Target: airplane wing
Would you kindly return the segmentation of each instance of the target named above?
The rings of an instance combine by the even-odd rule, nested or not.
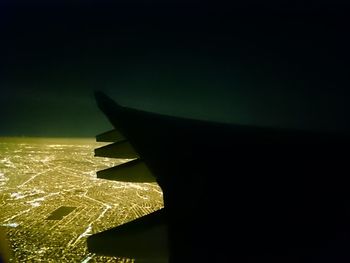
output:
[[[286,129],[225,124],[174,117],[142,111],[121,106],[100,91],[95,94],[99,107],[117,130],[97,136],[97,140],[110,140],[115,143],[95,150],[96,155],[132,159],[129,163],[99,172],[98,177],[107,179],[134,182],[148,182],[155,180],[162,189],[166,214],[162,223],[166,221],[170,262],[233,262],[233,260],[255,262],[293,262],[300,258],[304,261],[323,258],[331,240],[337,240],[339,232],[347,230],[349,193],[346,181],[349,168],[347,164],[349,139],[348,135],[321,133]],[[121,226],[115,232],[115,244],[126,239],[128,230],[133,237],[135,232],[142,231],[142,218],[137,221],[137,227],[131,232],[129,226]],[[126,251],[137,253],[143,245],[135,241],[132,249]],[[126,255],[115,246],[115,255]],[[149,229],[146,222],[143,230]],[[330,248],[329,254],[336,253]],[[94,251],[93,246],[89,246],[90,251]]]

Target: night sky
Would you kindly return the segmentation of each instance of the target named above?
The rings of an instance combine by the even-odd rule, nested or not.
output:
[[[89,1],[36,1],[20,2],[2,1],[0,5],[0,106],[0,136],[63,136],[92,137],[112,127],[98,109],[93,98],[93,90],[103,90],[122,105],[178,116],[241,124],[346,132],[350,131],[349,78],[349,5],[339,1],[247,1],[228,4],[220,1]]]

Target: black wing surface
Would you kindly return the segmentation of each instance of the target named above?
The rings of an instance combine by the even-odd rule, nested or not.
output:
[[[98,136],[97,140],[111,140],[116,143],[103,149],[96,149],[96,155],[108,156],[132,159],[129,163],[98,173],[98,177],[114,180],[137,182],[145,182],[156,181],[162,189],[165,209],[159,226],[166,224],[161,235],[166,235],[170,262],[344,262],[335,260],[350,259],[346,249],[346,244],[350,244],[349,233],[349,192],[347,183],[348,171],[348,156],[349,136],[342,134],[331,134],[270,127],[260,127],[226,124],[167,116],[124,107],[119,105],[103,93],[97,91],[96,100],[99,107],[113,125],[117,131]],[[112,245],[109,254],[131,256],[133,250],[136,255],[144,246],[138,241],[128,243],[128,254],[118,248],[117,243],[126,240],[129,232],[131,237],[150,228],[141,217],[136,225],[121,226],[110,235],[108,240]],[[95,237],[91,236],[88,243],[91,251],[98,252],[92,241]],[[152,248],[148,255],[154,255],[154,251],[164,250],[160,245]]]

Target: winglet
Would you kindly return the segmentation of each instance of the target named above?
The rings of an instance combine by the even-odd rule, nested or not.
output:
[[[116,116],[118,120],[119,119],[123,117],[122,116],[123,107],[121,106],[101,91],[95,91],[94,94],[97,104],[99,108],[105,115],[108,119],[115,127],[116,127],[120,126],[115,122]]]
[[[98,91],[94,91],[94,95],[99,107],[103,106],[105,104],[111,104],[111,103],[118,107],[120,107],[120,105],[107,96],[104,92],[100,91],[96,90]]]

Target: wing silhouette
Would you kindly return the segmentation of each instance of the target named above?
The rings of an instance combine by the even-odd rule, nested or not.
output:
[[[342,134],[334,134],[265,127],[258,127],[219,123],[181,118],[142,111],[121,106],[100,91],[95,93],[98,106],[116,129],[97,136],[97,141],[110,141],[115,143],[95,150],[96,155],[131,159],[130,162],[96,173],[99,178],[135,182],[157,182],[163,191],[165,209],[112,230],[97,234],[88,238],[89,250],[93,252],[144,259],[154,262],[159,258],[169,258],[169,262],[327,262],[336,262],[335,258],[349,258],[344,244],[348,244],[349,196],[347,181],[348,171],[348,152],[349,136]],[[97,245],[106,239],[109,245]]]

